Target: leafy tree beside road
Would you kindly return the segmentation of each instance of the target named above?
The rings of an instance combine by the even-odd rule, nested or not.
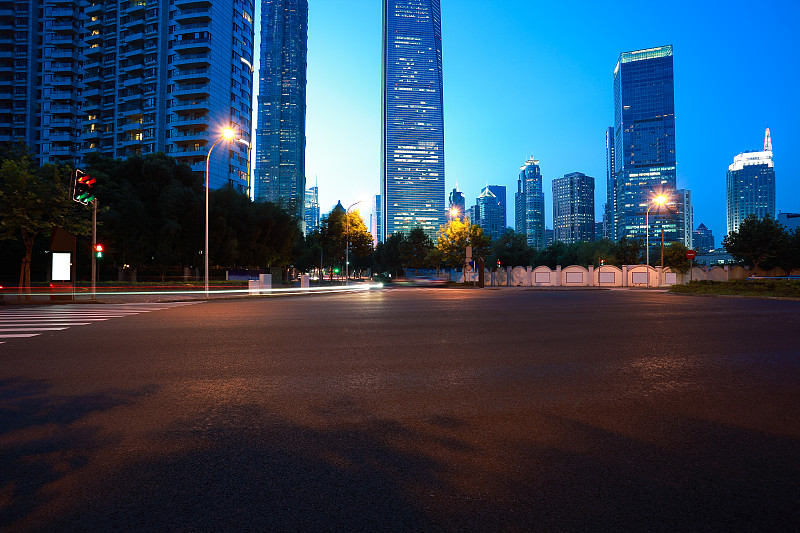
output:
[[[757,270],[761,265],[779,257],[785,246],[788,235],[784,227],[773,218],[768,215],[763,218],[759,218],[754,214],[750,214],[740,225],[738,231],[734,231],[725,236],[723,240],[723,247],[732,255],[735,260],[744,262]]]
[[[19,149],[5,151],[0,159],[0,241],[21,238],[24,248],[24,255],[21,259],[19,286],[30,294],[31,272],[30,267],[33,260],[33,249],[35,236],[48,232],[55,226],[61,227],[75,236],[91,233],[91,208],[72,201],[69,197],[69,182],[73,171],[69,167],[46,165],[36,169],[31,159],[24,149]]]

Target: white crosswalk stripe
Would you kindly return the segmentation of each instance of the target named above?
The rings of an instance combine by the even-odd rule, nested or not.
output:
[[[105,304],[99,305],[71,304],[52,306],[14,308],[0,310],[0,339],[28,338],[36,336],[46,331],[61,331],[73,326],[84,326],[103,321],[149,312],[163,310],[186,305],[193,305],[203,302],[171,302],[173,303],[141,304]],[[0,340],[0,345],[7,341]]]

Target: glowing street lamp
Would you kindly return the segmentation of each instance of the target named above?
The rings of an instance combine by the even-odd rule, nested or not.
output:
[[[663,195],[658,195],[652,202],[648,208],[646,214],[646,264],[649,268],[649,215],[650,209],[654,206],[659,206],[659,207],[665,203],[667,199],[667,197]],[[649,279],[649,272],[648,274],[648,281]],[[648,283],[649,286],[649,280]]]
[[[220,136],[210,147],[206,158],[205,189],[205,246],[204,250],[205,268],[205,288],[206,298],[209,298],[209,258],[208,254],[209,242],[209,168],[210,156],[213,149],[220,141],[233,139],[234,135],[234,130],[230,128],[225,128]]]
[[[452,207],[450,210],[451,221],[454,220],[459,217],[459,211],[457,207]]]

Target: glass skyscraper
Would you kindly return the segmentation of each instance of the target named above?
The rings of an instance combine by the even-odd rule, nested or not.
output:
[[[505,230],[505,223],[504,208],[500,200],[492,190],[490,186],[486,186],[476,200],[476,212],[477,220],[474,222],[481,227],[485,235],[489,237],[494,241],[500,238]],[[503,193],[506,191],[503,186]]]
[[[527,244],[537,249],[546,248],[545,231],[544,196],[539,161],[531,157],[520,169],[518,180],[518,190],[515,196],[515,231],[526,235]]]
[[[614,128],[613,126],[606,129],[606,183],[607,187],[603,226],[603,237],[608,239],[615,240],[616,234],[615,214],[616,210],[616,197],[615,193],[616,189],[615,159],[614,152]]]
[[[765,132],[764,151],[744,152],[736,156],[733,162],[729,167],[726,178],[727,188],[727,232],[737,231],[742,221],[749,215],[754,214],[759,218],[767,216],[776,217],[776,187],[771,138],[768,128]]]
[[[382,240],[396,232],[407,234],[415,227],[420,227],[434,240],[439,229],[445,222],[445,193],[441,24],[439,0],[383,0],[383,111],[381,164]]]
[[[256,200],[273,202],[294,210],[302,216],[305,186],[305,134],[308,8],[308,0],[263,0],[261,6],[261,21],[260,76],[257,114],[255,180],[254,196]]]
[[[579,172],[568,173],[562,178],[555,178],[552,183],[553,197],[554,240],[563,242],[568,244],[595,240],[595,222],[594,217],[595,207],[594,198],[595,182],[594,178]]]
[[[305,191],[304,204],[305,235],[313,231],[319,231],[320,227],[320,210],[318,192],[318,187],[314,186]]]
[[[677,215],[675,207],[676,173],[673,60],[672,45],[621,53],[614,71],[614,89],[615,111],[614,135],[615,193],[614,205],[615,241],[623,237],[645,240],[647,212],[658,195],[667,195],[668,201],[664,207],[651,209],[649,219],[650,242],[660,242],[662,228],[665,242],[671,243],[677,240]]]
[[[447,220],[451,221],[456,219],[463,220],[467,218],[465,198],[464,194],[455,187],[449,195]]]

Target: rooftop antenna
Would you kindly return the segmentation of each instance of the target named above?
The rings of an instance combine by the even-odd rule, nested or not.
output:
[[[764,150],[764,151],[768,151],[771,152],[772,148],[770,132],[769,128],[767,127],[765,131]]]

